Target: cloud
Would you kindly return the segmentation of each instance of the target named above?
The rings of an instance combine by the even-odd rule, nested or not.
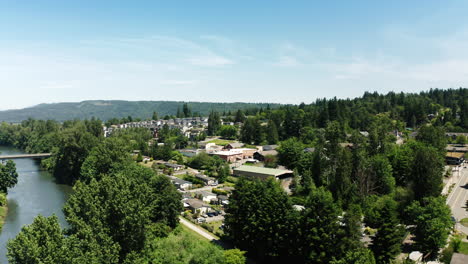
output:
[[[192,85],[198,83],[198,81],[196,80],[165,80],[160,83],[163,85],[179,86]]]
[[[295,67],[301,65],[301,64],[295,57],[289,56],[281,56],[277,62],[273,63],[274,66],[285,67]]]
[[[196,57],[188,59],[187,58],[187,62],[191,64],[191,65],[209,67],[213,67],[229,65],[234,64],[234,62],[233,61],[223,57],[214,55],[209,56],[201,57]]]

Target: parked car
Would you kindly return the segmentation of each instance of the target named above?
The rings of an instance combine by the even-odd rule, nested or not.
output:
[[[203,223],[206,222],[206,219],[202,217],[198,217],[200,218],[197,218],[197,222],[199,223]]]

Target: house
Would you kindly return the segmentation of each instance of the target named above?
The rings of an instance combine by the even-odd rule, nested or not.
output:
[[[182,154],[184,156],[189,157],[193,157],[200,153],[200,150],[198,149],[181,149],[183,150],[178,150],[178,152]]]
[[[265,179],[269,177],[274,177],[278,179],[282,179],[290,177],[294,176],[293,175],[293,171],[290,170],[278,169],[260,167],[250,166],[241,166],[237,168],[235,168],[234,167],[233,174],[237,176],[254,177]]]
[[[234,149],[241,148],[245,145],[244,144],[239,142],[233,142],[235,143],[231,143],[225,146],[226,151],[227,150],[231,150]]]
[[[213,193],[206,191],[199,191],[195,193],[196,197],[200,199],[204,202],[205,202],[209,203],[213,201],[217,201],[217,195]]]
[[[278,145],[264,145],[263,147],[262,145],[262,150],[265,151],[276,150],[278,147]]]
[[[218,203],[225,206],[229,204],[229,200],[228,196],[224,195],[219,195],[217,196],[218,202]]]
[[[235,149],[219,151],[210,154],[215,155],[228,162],[235,162],[239,160],[245,159],[249,159],[254,158],[254,153],[257,152],[257,149],[243,148],[239,148],[241,149]]]
[[[182,179],[176,177],[172,177],[171,180],[176,187],[181,190],[187,190],[191,188],[192,188],[193,185],[192,182],[186,181]]]
[[[467,153],[468,151],[468,146],[464,144],[448,144],[446,148],[447,151],[450,152],[460,152]]]
[[[217,179],[210,177],[207,176],[202,174],[197,174],[195,177],[203,181],[205,185],[210,186],[214,186],[218,185],[218,183]]]
[[[184,166],[182,165],[170,163],[164,163],[164,164],[167,168],[171,168],[175,171],[177,171],[182,170]]]
[[[258,151],[254,153],[253,158],[260,161],[264,161],[266,156],[277,156],[278,154],[279,153],[275,150],[265,150],[263,151]]]
[[[192,199],[193,198],[192,193],[188,192],[183,192],[182,195],[182,201],[184,201],[188,199]]]
[[[214,155],[215,155],[228,162],[235,162],[239,160],[242,160],[243,158],[242,152],[237,150],[229,150],[225,151],[218,151],[211,154]]]
[[[192,211],[192,213],[201,213],[203,214],[211,211],[211,206],[207,204],[200,200],[196,199],[188,199],[184,201],[184,208],[185,208]]]
[[[466,155],[462,152],[447,152],[445,159],[447,164],[450,165],[459,165],[463,163],[464,161],[464,155]]]
[[[460,133],[452,132],[449,132],[445,133],[446,137],[451,137],[449,138],[455,139],[459,136],[463,136],[468,137],[468,133]]]

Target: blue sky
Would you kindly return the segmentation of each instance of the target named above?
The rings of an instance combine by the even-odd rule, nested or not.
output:
[[[336,96],[340,98],[360,96],[365,91],[398,91],[415,92],[435,87],[444,88],[468,86],[468,21],[466,17],[468,1],[202,1],[72,1],[0,1],[0,109],[20,108],[41,103],[98,99],[248,102],[309,103],[319,98]]]

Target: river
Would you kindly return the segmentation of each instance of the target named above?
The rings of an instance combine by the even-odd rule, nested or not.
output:
[[[62,227],[66,226],[66,222],[63,215],[62,210],[63,205],[71,192],[72,188],[66,185],[56,184],[52,175],[48,172],[40,169],[39,162],[32,159],[19,159],[15,161],[18,174],[18,182],[16,186],[8,190],[7,202],[8,204],[8,213],[2,230],[0,236],[0,263],[8,263],[6,256],[7,251],[6,247],[8,240],[14,238],[20,231],[22,226],[31,224],[34,218],[40,214],[46,216],[56,214],[60,221]],[[2,155],[25,154],[21,150],[0,146],[0,152]]]

